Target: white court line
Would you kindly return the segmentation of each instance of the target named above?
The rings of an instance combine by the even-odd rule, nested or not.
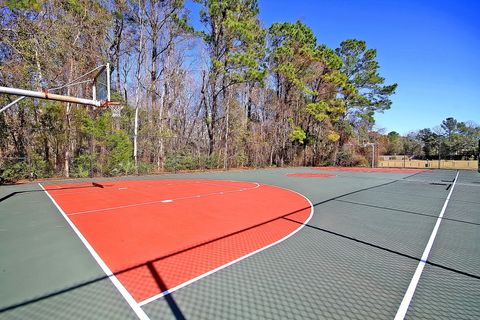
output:
[[[395,317],[395,320],[400,320],[404,319],[407,312],[422,273],[426,263],[437,233],[449,201],[457,180],[459,174],[458,170],[457,173],[447,197],[434,227],[431,235],[428,241],[425,249],[411,281]]]
[[[96,252],[79,230],[67,216],[63,210],[56,202],[53,198],[43,186],[39,182],[38,185],[42,188],[73,230],[77,235],[90,253],[104,272],[127,302],[138,317],[140,319],[145,320],[149,320],[149,318],[138,303],[134,299],[109,268],[101,258]]]
[[[48,189],[45,190],[49,191],[66,190],[68,191],[62,192],[56,192],[54,196],[77,195],[89,193],[100,193],[105,191],[101,188],[99,188],[87,183],[86,185],[77,186],[74,184],[55,185],[55,184],[46,185]],[[132,180],[119,180],[117,181],[102,181],[98,183],[117,183],[120,185],[115,189],[109,189],[112,190],[124,190],[129,189],[130,191],[134,191],[141,192],[140,190],[148,189],[153,186],[159,186],[155,184],[147,184],[149,183],[142,184],[142,187],[129,186],[129,188],[121,186],[123,182]],[[72,187],[70,186],[74,186],[78,189],[85,188],[81,191],[69,191],[68,189]],[[165,187],[174,185],[172,186],[185,185],[183,184],[164,184]],[[49,188],[51,186],[55,186],[57,189]],[[92,187],[92,189],[86,190],[86,187]],[[150,180],[144,180],[147,181],[152,181]]]
[[[169,187],[174,186],[174,187],[178,186],[183,187],[186,185],[203,185],[208,186],[223,187],[225,190],[225,185],[221,185],[209,183],[205,182],[212,181],[219,181],[221,182],[225,180],[205,180],[207,181],[197,180],[199,181],[194,180],[190,181],[191,180],[185,180],[185,182],[183,183],[171,183],[159,186],[157,185],[159,184],[149,184],[149,186],[156,187]],[[150,196],[152,193],[151,189],[143,187],[141,188],[130,188],[131,191],[134,192],[144,195]],[[242,191],[244,190],[232,189],[228,190],[225,191]],[[163,203],[166,202],[173,202],[171,201],[161,200],[163,201],[159,201]],[[176,181],[178,182],[178,180],[170,180],[172,181]],[[180,201],[180,198],[175,199]],[[237,181],[233,181],[237,183],[239,182]],[[188,197],[184,198],[187,199]],[[167,181],[169,180],[164,180]]]
[[[203,181],[191,181],[187,180],[183,183],[170,183],[162,185],[147,183],[145,183],[140,186],[132,186],[126,187],[122,185],[122,182],[131,180],[121,180],[117,181],[103,181],[100,183],[109,183],[111,182],[116,183],[116,182],[120,185],[112,190],[129,190],[132,192],[136,192],[144,194],[152,194],[149,192],[145,192],[145,190],[149,190],[150,187],[159,187],[182,186],[192,184],[199,184],[211,186],[221,187],[225,187],[224,185],[214,184]],[[56,192],[54,196],[60,196],[77,195],[91,193],[100,193],[105,191],[100,188],[97,188],[90,184],[86,183],[85,185],[75,186],[77,185],[73,184],[77,189],[86,188],[81,191],[72,191],[68,190],[70,184],[62,185],[62,186],[54,184],[46,185],[48,191],[59,191],[66,190],[63,192]],[[209,181],[215,181],[224,182],[230,180],[207,180]],[[166,181],[173,181],[177,182],[180,180],[163,180]],[[94,189],[84,190],[88,187],[92,187]],[[154,180],[143,180],[146,181],[156,181]],[[243,182],[241,181],[230,181],[233,182]],[[49,188],[53,186],[56,188]]]
[[[191,284],[208,276],[216,272],[228,267],[249,257],[267,249],[283,241],[292,236],[300,230],[309,222],[313,215],[314,209],[313,205],[309,199],[305,196],[297,192],[288,189],[275,186],[277,188],[286,190],[297,194],[306,199],[309,204],[311,209],[310,214],[306,221],[298,228],[291,233],[284,237],[264,247],[258,249],[246,255],[236,259],[223,265],[209,271],[203,274],[189,280],[177,286],[146,299],[138,303],[141,306],[143,306],[173,292]]]
[[[216,195],[220,195],[237,192],[247,191],[259,188],[261,184],[255,183],[254,187],[248,189],[244,188],[238,189],[237,190],[223,191],[212,193],[196,195],[191,196],[168,199],[157,200],[145,202],[131,204],[119,206],[103,208],[76,212],[70,213],[66,215],[70,216],[79,215],[105,211],[109,211],[119,209],[149,205],[159,203],[163,203],[191,199],[205,197]]]

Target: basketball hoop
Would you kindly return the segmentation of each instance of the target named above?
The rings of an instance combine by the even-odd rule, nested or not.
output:
[[[119,118],[121,115],[121,110],[125,107],[119,102],[106,102],[101,106],[104,108],[108,108],[110,109],[112,118]]]
[[[110,107],[111,109],[111,114],[113,118],[119,118],[121,115],[121,111],[123,108],[123,106],[119,104],[120,105],[114,105]]]

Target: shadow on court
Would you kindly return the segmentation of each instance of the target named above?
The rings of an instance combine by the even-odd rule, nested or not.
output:
[[[416,212],[407,210],[403,210],[394,208],[390,208],[383,206],[379,206],[368,204],[357,202],[344,200],[336,199],[335,201],[346,203],[373,208],[386,210],[405,213],[422,216],[427,217],[429,217],[436,220],[439,217],[434,215]],[[478,223],[467,221],[456,219],[443,217],[442,220],[446,220],[456,222],[474,225],[480,226],[480,223]]]
[[[304,207],[291,212],[243,229],[230,233],[221,236],[157,258],[144,262],[144,263],[129,267],[114,273],[117,276],[130,271],[140,268],[148,268],[160,291],[166,294],[162,298],[167,304],[171,312],[176,319],[187,319],[172,294],[167,293],[168,289],[159,273],[154,266],[156,262],[196,249],[221,240],[259,227],[281,219],[297,224],[302,225],[303,223],[290,218],[290,216],[302,211],[311,207]],[[0,314],[4,312],[9,311],[29,305],[73,291],[107,279],[109,277],[105,275],[53,292],[18,303],[0,309]],[[306,227],[319,232],[326,233],[345,239],[413,260],[420,261],[420,258],[394,250],[388,248],[374,243],[361,240],[345,234],[340,233],[309,224],[305,224]],[[313,208],[332,201],[346,201],[341,198],[364,191],[382,187],[395,183],[397,181],[392,181],[386,183],[350,192],[313,204]],[[480,279],[480,275],[469,273],[443,265],[426,261],[427,264],[476,279]],[[18,194],[33,192],[43,192],[43,190],[27,190],[14,192],[0,199],[0,202]],[[95,188],[98,186],[93,185],[68,188],[61,188],[64,189]],[[389,210],[404,211],[390,208],[383,208]],[[416,214],[420,213],[405,211],[405,213]],[[462,222],[459,219],[454,221]],[[435,219],[438,217],[430,216]]]
[[[66,187],[51,189],[57,191],[60,190],[85,189],[86,187],[87,189],[94,188],[103,188],[108,185],[92,182],[92,184],[90,185],[84,186]],[[0,203],[8,199],[17,195],[29,193],[44,192],[44,190],[40,189],[36,189],[38,190],[25,190],[17,191],[7,194],[7,195],[0,198]],[[50,189],[45,189],[49,192]]]
[[[172,295],[169,294],[165,296],[164,297],[171,311],[177,320],[182,320],[186,319],[177,303],[176,302]],[[149,262],[146,264],[159,289],[160,289],[160,292],[164,292],[168,290],[167,286],[166,285],[159,274],[156,270],[152,262]]]

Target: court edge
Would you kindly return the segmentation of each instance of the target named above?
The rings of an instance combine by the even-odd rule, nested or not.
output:
[[[109,268],[89,243],[86,238],[82,235],[78,229],[68,217],[61,207],[57,203],[40,182],[38,184],[41,188],[47,195],[79,238],[95,260],[123,297],[138,317],[139,319],[146,320],[150,319],[140,306],[134,299],[127,290]]]

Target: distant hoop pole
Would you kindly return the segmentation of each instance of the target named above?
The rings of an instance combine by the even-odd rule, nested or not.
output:
[[[366,146],[372,146],[372,160],[371,167],[374,168],[375,166],[375,143],[374,143],[367,142],[363,143],[364,148]]]
[[[108,62],[105,67],[106,67],[107,85],[107,101],[109,102],[111,101],[110,80],[110,65]]]
[[[74,103],[93,106],[98,107],[102,106],[102,102],[100,101],[87,99],[55,94],[43,92],[5,87],[0,87],[0,93],[14,95],[51,100]],[[2,111],[6,108],[4,107]]]

